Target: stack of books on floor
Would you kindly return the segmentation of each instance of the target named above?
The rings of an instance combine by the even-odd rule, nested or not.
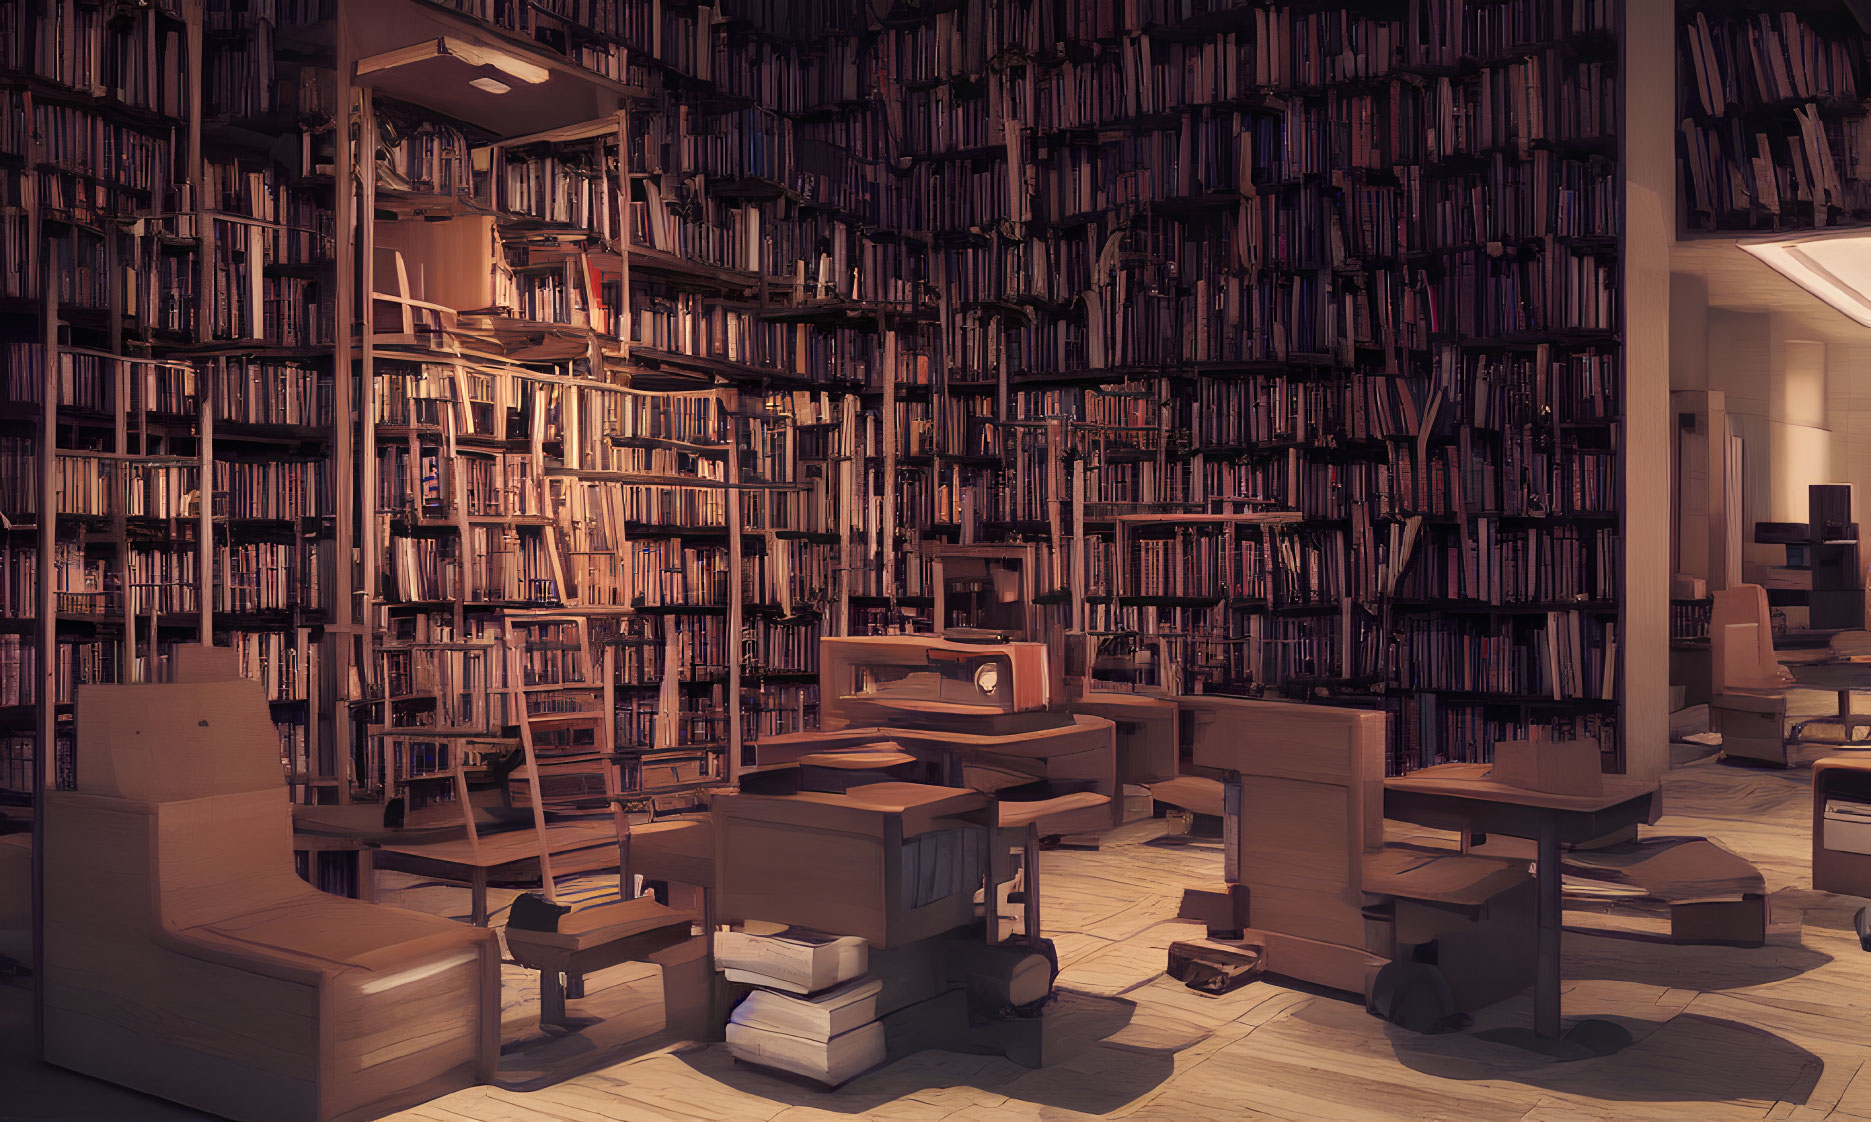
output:
[[[869,944],[861,938],[833,935],[801,928],[751,922],[739,929],[716,934],[714,962],[728,980],[755,987],[734,1010],[725,1033],[729,1051],[740,1061],[811,1079],[835,1087],[885,1061],[885,1035],[875,1005],[883,983],[868,974]]]

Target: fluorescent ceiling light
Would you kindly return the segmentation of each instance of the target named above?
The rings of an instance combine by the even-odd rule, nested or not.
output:
[[[1738,246],[1861,326],[1871,327],[1871,228],[1806,233],[1737,242]]]
[[[511,87],[504,83],[492,78],[482,77],[471,80],[468,84],[471,86],[491,94],[504,94],[510,92]]]

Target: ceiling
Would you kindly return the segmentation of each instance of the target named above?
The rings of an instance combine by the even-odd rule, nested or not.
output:
[[[1797,332],[1827,341],[1871,343],[1871,328],[1862,327],[1782,276],[1771,267],[1738,248],[1732,238],[1703,236],[1675,242],[1670,253],[1672,276],[1693,275],[1707,281],[1709,308],[1743,311],[1770,311],[1783,315]]]

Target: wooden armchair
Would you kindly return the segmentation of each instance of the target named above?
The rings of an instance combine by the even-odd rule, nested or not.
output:
[[[1194,764],[1235,774],[1226,810],[1234,826],[1227,879],[1245,888],[1246,914],[1242,942],[1258,948],[1266,971],[1371,997],[1378,972],[1393,962],[1439,968],[1457,1011],[1470,1012],[1515,994],[1533,982],[1533,880],[1527,863],[1386,842],[1383,817],[1385,716],[1376,711],[1214,697],[1185,717],[1195,721]]]
[[[78,790],[46,793],[46,1057],[55,1064],[243,1121],[367,1119],[491,1077],[498,1054],[500,953],[493,933],[431,916],[320,893],[293,873],[292,822],[274,730],[259,683],[226,681],[81,687],[77,711]]]

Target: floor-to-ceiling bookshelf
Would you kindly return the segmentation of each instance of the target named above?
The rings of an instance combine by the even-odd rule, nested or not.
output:
[[[1533,734],[1593,736],[1617,755],[1623,409],[1621,98],[1616,4],[1583,0],[1352,5],[986,3],[286,3],[135,8],[133,20],[191,63],[163,70],[167,101],[85,97],[93,78],[34,70],[42,23],[88,27],[98,8],[12,2],[1,137],[9,388],[43,384],[62,345],[108,357],[119,396],[39,408],[15,392],[0,457],[9,563],[0,658],[30,659],[47,633],[74,655],[73,681],[157,676],[164,642],[211,634],[267,679],[302,799],[388,798],[511,743],[511,699],[614,668],[619,752],[681,797],[727,775],[756,738],[816,723],[816,636],[962,622],[934,578],[945,550],[1003,544],[1020,557],[1040,634],[1165,635],[1182,689],[1327,698],[1393,713],[1393,768],[1487,755],[1495,739]],[[32,518],[49,431],[62,448],[129,454],[124,476],[211,470],[212,484],[178,489],[174,509]],[[43,113],[104,122],[135,141],[124,157],[44,150]],[[63,545],[55,571],[79,610],[36,624],[32,558]],[[8,783],[37,728],[29,696],[14,701]],[[111,223],[68,219],[65,199],[88,199]],[[45,268],[75,291],[51,301],[38,288]]]

